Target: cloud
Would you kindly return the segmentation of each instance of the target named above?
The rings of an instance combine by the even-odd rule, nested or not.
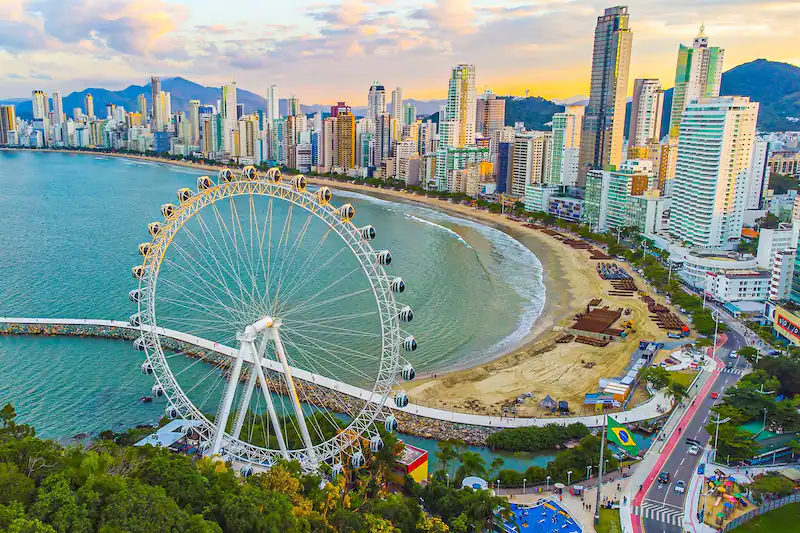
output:
[[[441,30],[447,33],[462,33],[474,31],[474,24],[477,14],[470,0],[437,0],[436,3],[426,5],[412,14],[412,18],[427,22],[434,29]]]
[[[26,79],[25,76],[20,75],[15,73],[9,73],[5,75],[10,79],[18,79],[16,80]]]

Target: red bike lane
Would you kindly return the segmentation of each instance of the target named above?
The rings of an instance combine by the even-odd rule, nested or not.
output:
[[[673,431],[657,461],[645,480],[642,488],[633,499],[632,507],[640,507],[645,496],[663,465],[674,449],[681,437],[679,431]],[[719,370],[721,363],[718,359],[713,358],[717,366],[696,397],[704,397],[708,394],[720,372]],[[686,427],[696,413],[700,406],[699,404],[689,407],[680,420],[676,429]],[[631,520],[633,525],[634,533],[642,533],[642,518],[632,513]],[[726,334],[719,334],[717,344],[717,349],[726,342],[727,338]]]

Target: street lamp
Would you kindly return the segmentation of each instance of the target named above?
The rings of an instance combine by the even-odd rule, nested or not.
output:
[[[526,485],[527,479],[525,478],[523,478],[523,495],[526,494]]]
[[[592,465],[587,465],[587,476],[586,478],[587,480],[590,479],[591,475]]]
[[[550,476],[546,476],[546,491],[550,490],[549,489],[549,482],[551,478]]]
[[[446,480],[447,488],[449,488],[449,473],[444,474],[446,475]]]
[[[714,451],[713,462],[717,461],[716,460],[718,437],[719,426],[724,423],[730,421],[729,416],[724,419],[720,419],[720,416],[717,412],[717,418],[716,422],[715,420],[710,421],[716,425],[715,432]]]
[[[499,477],[496,481],[496,485],[497,495],[498,497],[500,494],[500,480]]]
[[[569,487],[571,478],[572,472],[571,470],[567,472],[568,478],[568,482],[567,484]]]
[[[714,343],[712,349],[712,359],[716,359],[717,341],[718,330],[719,320],[719,313],[715,308],[712,316],[715,322]]]

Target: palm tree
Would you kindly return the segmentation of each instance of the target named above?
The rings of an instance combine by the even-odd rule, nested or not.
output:
[[[448,466],[451,462],[459,457],[458,443],[449,440],[447,441],[441,441],[437,442],[438,451],[433,454],[441,464],[440,470],[446,473],[449,473]]]
[[[482,456],[475,452],[465,451],[460,456],[461,465],[456,472],[456,479],[458,482],[471,475],[476,475],[486,477],[487,472],[486,471],[485,462]]]

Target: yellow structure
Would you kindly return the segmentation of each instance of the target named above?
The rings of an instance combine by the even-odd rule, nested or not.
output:
[[[778,306],[775,310],[775,314],[774,327],[777,332],[796,346],[800,346],[800,316],[793,313],[782,307]]]

